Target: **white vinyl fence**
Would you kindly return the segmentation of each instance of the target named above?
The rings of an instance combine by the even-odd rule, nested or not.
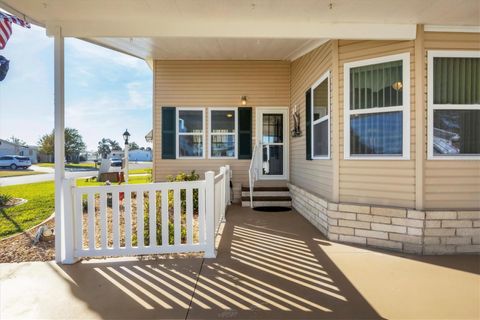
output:
[[[65,198],[65,249],[68,262],[82,257],[119,256],[171,253],[204,252],[204,257],[211,258],[216,256],[214,240],[221,222],[225,219],[226,206],[230,204],[230,167],[221,167],[218,175],[210,171],[205,173],[205,179],[197,181],[171,182],[84,187],[76,187],[73,180],[67,181],[64,186]]]

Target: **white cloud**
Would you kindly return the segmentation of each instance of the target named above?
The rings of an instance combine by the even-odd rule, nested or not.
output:
[[[95,149],[99,140],[104,136],[120,141],[122,133],[127,127],[132,134],[132,139],[141,145],[145,145],[144,135],[152,128],[151,116],[152,96],[151,71],[142,60],[79,40],[68,38],[65,44],[66,80],[66,125],[78,129],[90,149]],[[53,91],[53,40],[45,35],[44,29],[32,25],[32,30],[14,26],[13,35],[4,50],[0,53],[11,60],[10,69],[6,79],[0,83],[0,137],[5,138],[14,135],[34,145],[41,135],[51,131],[53,127],[54,96]]]

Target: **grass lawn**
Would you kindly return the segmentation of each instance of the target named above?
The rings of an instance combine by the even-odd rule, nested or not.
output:
[[[40,167],[45,167],[54,168],[54,163],[37,163],[36,165]]]
[[[28,170],[0,170],[0,178],[7,177],[24,176],[29,175],[33,175],[42,174],[45,172],[40,172]]]
[[[84,178],[79,178],[81,179],[77,179],[77,186],[98,186],[105,185],[105,182],[89,181],[88,180]],[[132,176],[134,177],[129,177],[129,184],[133,184],[150,183],[150,177],[148,176]],[[115,185],[118,183],[113,183],[111,184]]]
[[[152,169],[150,168],[144,168],[142,169],[135,169],[129,170],[129,174],[152,174]]]
[[[77,164],[69,163],[70,164],[65,164],[65,168],[72,168],[70,169],[79,168],[86,168],[84,169],[91,168],[95,168],[95,164],[93,163],[81,163]],[[54,168],[54,163],[39,163],[35,165],[37,165],[41,167],[45,167]]]
[[[54,211],[54,181],[48,181],[39,183],[19,185],[0,187],[0,193],[4,194],[8,194],[14,197],[19,198],[27,199],[29,202],[13,207],[4,209],[0,209],[0,239],[26,230],[41,222],[51,215]]]
[[[22,232],[40,223],[51,215],[54,211],[54,181],[37,183],[0,187],[0,194],[8,194],[16,198],[28,199],[28,202],[14,207],[4,209],[0,209],[0,239],[18,233]],[[105,185],[105,182],[87,181],[84,177],[77,180],[77,186],[92,186]],[[139,176],[135,177],[130,177],[129,184],[149,183],[150,176]]]

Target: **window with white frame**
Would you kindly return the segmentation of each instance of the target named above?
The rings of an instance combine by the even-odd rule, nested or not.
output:
[[[177,108],[177,158],[204,158],[204,108]]]
[[[480,53],[476,51],[428,51],[428,153],[429,159],[480,159]]]
[[[209,111],[209,140],[210,144],[209,153],[209,158],[235,158],[237,154],[237,108],[211,108]]]
[[[329,110],[330,102],[330,91],[329,72],[327,72],[316,82],[312,88],[311,103],[311,117],[312,121],[311,140],[312,159],[329,159],[330,114]]]
[[[410,53],[405,53],[349,63],[344,64],[344,99],[345,103],[344,122],[344,153],[346,159],[409,159],[410,153],[410,117],[409,112],[410,88]]]

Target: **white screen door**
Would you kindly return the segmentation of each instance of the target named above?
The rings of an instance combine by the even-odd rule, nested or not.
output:
[[[259,149],[258,148],[259,156],[258,154],[259,161],[257,164],[260,175],[260,179],[286,179],[288,175],[288,108],[257,108],[257,133]]]

